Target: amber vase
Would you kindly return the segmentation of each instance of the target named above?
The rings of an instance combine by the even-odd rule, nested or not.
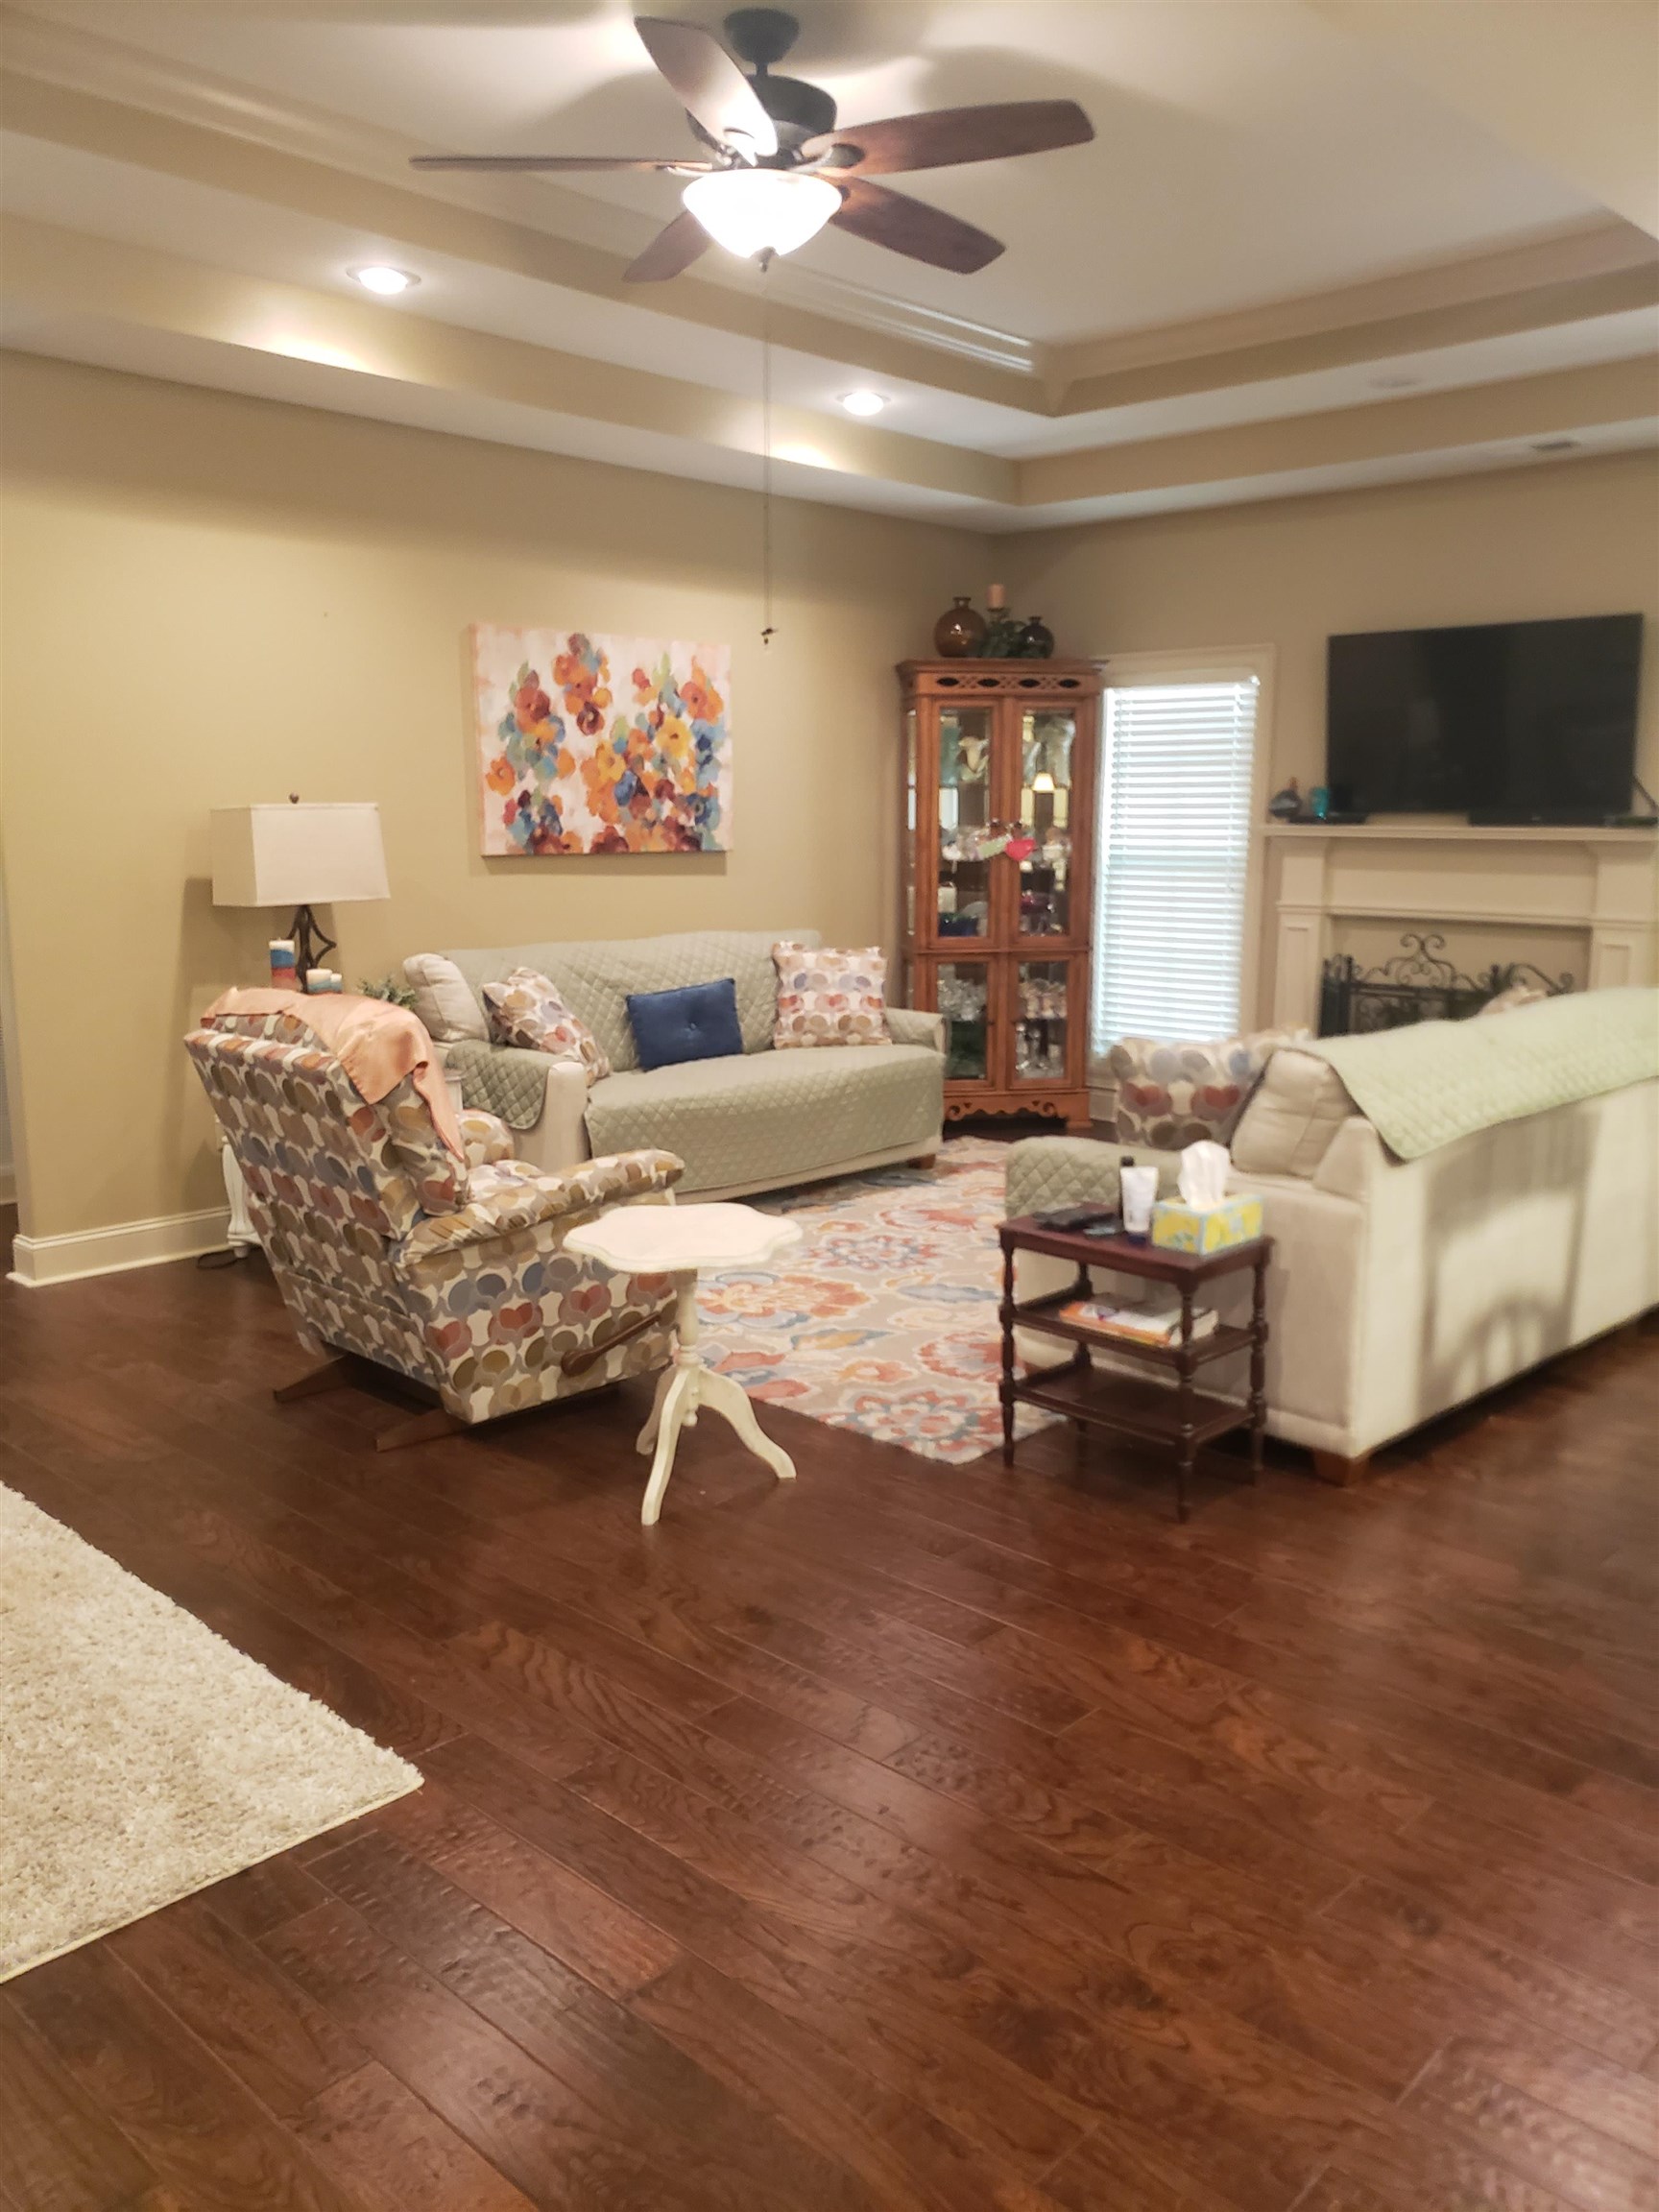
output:
[[[934,627],[933,641],[936,653],[942,658],[952,659],[973,657],[976,654],[986,635],[987,626],[984,616],[974,608],[968,595],[954,596],[952,607],[940,616]]]

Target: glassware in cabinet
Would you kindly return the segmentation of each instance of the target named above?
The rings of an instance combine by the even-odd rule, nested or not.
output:
[[[1019,805],[1020,834],[1032,848],[1021,857],[1018,901],[1018,927],[1021,935],[1069,936],[1072,928],[1071,893],[1072,781],[1077,721],[1073,711],[1031,709],[1022,714],[1020,736],[1021,785]]]
[[[935,1009],[944,1017],[946,1032],[946,1082],[985,1082],[991,1071],[991,968],[983,961],[940,962],[934,973]]]
[[[937,855],[935,934],[940,938],[985,938],[990,932],[993,854],[985,849],[992,838],[992,711],[987,708],[961,708],[951,705],[939,710],[937,743]]]
[[[1012,1030],[1014,1081],[1019,1084],[1065,1085],[1070,1070],[1071,965],[1070,961],[1021,961],[1016,966]]]

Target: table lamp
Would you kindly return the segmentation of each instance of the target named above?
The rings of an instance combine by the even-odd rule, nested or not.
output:
[[[390,897],[378,810],[374,803],[301,803],[295,794],[287,804],[262,804],[210,811],[213,903],[226,906],[295,908],[289,933],[295,942],[298,987],[305,990],[307,974],[337,946],[318,926],[313,906]]]

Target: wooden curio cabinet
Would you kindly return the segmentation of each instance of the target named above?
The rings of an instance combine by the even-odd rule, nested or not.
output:
[[[943,1013],[947,1026],[946,1117],[1043,1115],[1083,1133],[1090,1127],[1086,1062],[1090,986],[1090,930],[1097,721],[1103,678],[1093,662],[960,660],[902,662],[902,924],[904,996],[910,1004]]]

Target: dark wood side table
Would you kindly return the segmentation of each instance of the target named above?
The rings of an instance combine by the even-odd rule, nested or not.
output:
[[[1015,1407],[1022,1401],[1086,1426],[1094,1425],[1175,1448],[1177,1517],[1188,1519],[1188,1485],[1199,1444],[1247,1424],[1251,1431],[1250,1479],[1261,1471],[1265,1425],[1265,1283],[1274,1241],[1269,1236],[1204,1257],[1180,1254],[1123,1237],[1096,1238],[1044,1228],[1027,1215],[1002,1222],[998,1231],[1003,1257],[1001,1407],[1004,1466],[1013,1462]],[[1061,1317],[1059,1309],[1075,1298],[1089,1298],[1091,1266],[1172,1285],[1181,1298],[1182,1327],[1180,1340],[1166,1348],[1108,1337]],[[1193,1307],[1198,1290],[1214,1278],[1244,1268],[1254,1270],[1251,1318],[1247,1325],[1220,1325],[1209,1335],[1192,1338]],[[1074,1262],[1079,1273],[1072,1287],[1017,1305],[1014,1286],[1015,1253],[1024,1249]],[[1015,1372],[1014,1334],[1017,1326],[1070,1340],[1077,1347],[1070,1364],[1020,1379]],[[1242,1350],[1250,1353],[1250,1389],[1244,1405],[1194,1387],[1196,1370]],[[1089,1354],[1097,1348],[1175,1375],[1175,1386],[1094,1366]]]

